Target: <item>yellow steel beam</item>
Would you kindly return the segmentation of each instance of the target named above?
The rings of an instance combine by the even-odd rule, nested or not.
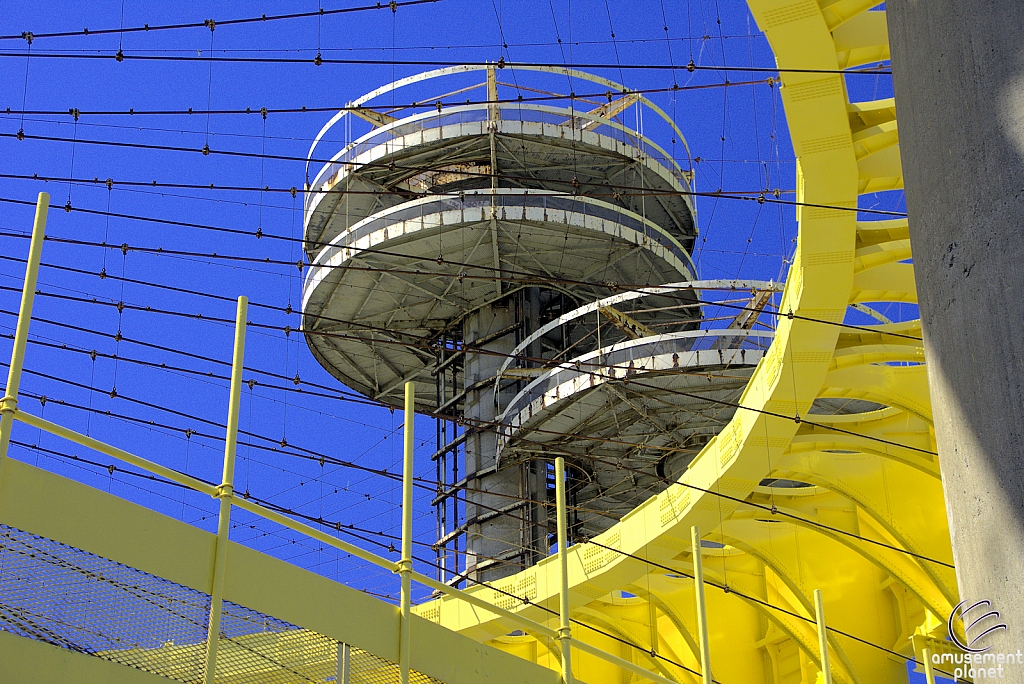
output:
[[[230,527],[231,504],[237,443],[237,433],[240,409],[242,376],[243,371],[248,302],[247,297],[240,296],[237,303],[232,366],[229,394],[229,406],[227,419],[222,482],[218,489],[219,511],[216,552],[214,562],[205,663],[205,684],[215,684],[217,656],[220,634],[223,588],[226,566]]]
[[[829,654],[828,635],[823,603],[822,591],[816,588],[814,595],[815,614],[817,629],[819,654],[821,671],[824,684],[832,684],[832,677]]]
[[[931,655],[931,649],[925,648],[922,653],[923,659],[923,666],[926,679],[926,684],[936,684],[935,679],[935,675]]]
[[[572,684],[573,680],[571,652],[572,644],[570,614],[568,568],[568,536],[567,532],[565,478],[566,477],[564,456],[558,455],[555,460],[556,522],[556,529],[560,583],[559,602],[559,620],[558,639],[561,655],[563,684]]]
[[[404,425],[404,444],[402,500],[401,558],[398,564],[398,571],[401,577],[401,588],[400,607],[401,611],[400,658],[399,664],[401,684],[408,684],[410,672],[411,628],[412,529],[415,398],[415,384],[408,381],[405,385]]]
[[[79,684],[166,684],[169,680],[161,676],[87,654],[78,652],[0,630],[0,680],[11,683],[56,684],[70,683]]]
[[[0,522],[107,558],[204,593],[209,591],[211,561],[217,552],[215,535],[112,495],[12,459],[6,480],[0,484]],[[224,599],[296,624],[317,633],[353,645],[391,662],[398,662],[399,608],[353,589],[231,541],[229,545]],[[493,684],[558,684],[557,673],[463,637],[429,621],[413,616],[411,668],[448,684],[477,684],[483,671]],[[113,664],[98,681],[150,681],[133,677],[136,671]],[[79,661],[69,673],[67,681],[91,681],[90,668]],[[11,672],[44,672],[47,663],[29,661]],[[0,663],[7,663],[5,645],[0,643]],[[200,658],[204,647],[200,642],[194,649]],[[13,636],[16,644],[33,641]],[[25,677],[23,681],[49,681]],[[523,619],[513,615],[512,624]],[[160,661],[155,652],[151,663]]]
[[[85,435],[76,432],[54,423],[17,409],[13,417],[18,421],[68,440],[72,442],[112,457],[157,475],[215,498],[219,495],[219,488],[197,479],[143,458]]]
[[[701,676],[703,684],[711,684],[712,680],[711,674],[710,655],[706,605],[704,591],[704,578],[701,551],[701,538],[698,526],[692,526],[691,531],[691,546],[693,559],[695,596],[696,596],[696,610],[701,667]]]
[[[956,588],[940,486],[918,322],[881,323],[856,330],[840,328],[850,304],[866,304],[883,313],[889,303],[917,302],[906,219],[858,221],[856,209],[860,194],[902,187],[896,105],[891,99],[851,104],[839,69],[888,55],[884,12],[869,12],[873,0],[748,0],[751,11],[770,43],[782,72],[780,93],[797,157],[798,244],[780,309],[783,314],[772,347],[749,381],[734,417],[671,487],[648,500],[595,540],[601,545],[580,543],[566,549],[570,611],[588,615],[617,607],[616,590],[666,585],[657,598],[666,615],[695,615],[696,593],[664,579],[665,567],[679,567],[690,527],[698,525],[725,545],[720,553],[705,555],[719,584],[742,588],[753,600],[713,591],[707,611],[729,627],[727,634],[709,630],[710,648],[716,652],[715,676],[725,682],[813,684],[819,675],[820,644],[814,644],[814,588],[830,594],[829,624],[861,641],[828,632],[829,674],[837,682],[903,682],[906,672],[889,650],[911,657],[910,637],[915,631],[936,638]],[[512,607],[515,612],[539,620],[536,604],[557,605],[565,594],[561,559],[552,558],[503,581],[500,587],[530,596],[530,602]],[[482,640],[493,639],[496,618],[467,611],[462,603],[447,602],[420,606],[418,613],[436,612],[441,623]],[[699,667],[698,628],[675,619],[660,620],[652,647],[680,654],[689,667]],[[833,415],[817,413],[822,401],[877,401],[879,410]],[[760,482],[788,479],[802,488],[761,487]],[[558,668],[548,649],[536,648],[537,661]],[[594,672],[586,654],[576,664],[580,672]],[[490,596],[488,588],[468,589],[469,595]],[[801,617],[788,616],[770,605],[794,611]],[[587,681],[616,681],[612,674]],[[650,590],[631,602],[651,600]]]
[[[2,478],[3,468],[10,442],[14,418],[17,408],[21,374],[31,318],[41,253],[45,236],[45,229],[50,197],[48,193],[41,192],[38,196],[24,283],[14,339],[5,396],[0,401],[0,478]]]
[[[676,684],[678,683],[656,674],[630,661],[610,655],[606,652],[576,638],[573,642],[573,646],[576,650],[581,651],[616,666],[644,679],[661,684]]]

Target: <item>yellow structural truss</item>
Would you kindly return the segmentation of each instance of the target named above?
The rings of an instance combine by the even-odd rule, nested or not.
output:
[[[885,12],[869,11],[875,0],[750,0],[750,9],[776,52],[783,98],[797,161],[798,240],[773,344],[748,383],[734,417],[674,484],[627,515],[614,527],[589,542],[566,546],[564,480],[556,477],[559,553],[493,585],[457,590],[413,571],[410,552],[413,391],[406,387],[406,447],[402,557],[398,563],[379,557],[234,494],[232,483],[245,324],[245,299],[239,300],[223,481],[216,487],[26,413],[16,405],[48,199],[41,194],[6,395],[0,405],[0,521],[4,544],[52,545],[51,554],[89,554],[85,580],[135,572],[183,596],[175,616],[202,607],[202,635],[192,643],[132,643],[88,655],[0,632],[0,678],[5,681],[148,682],[368,682],[621,683],[638,681],[739,684],[875,684],[906,681],[908,663],[945,649],[944,620],[958,599],[935,446],[919,321],[841,326],[851,305],[917,301],[907,221],[858,221],[856,209],[861,194],[903,188],[894,100],[850,103],[841,70],[889,57]],[[5,457],[13,423],[17,420],[209,495],[220,502],[220,530],[211,534],[93,489]],[[402,602],[396,607],[227,540],[230,518],[235,506],[400,575]],[[882,406],[865,413],[823,416],[811,409],[818,398],[858,399]],[[240,634],[224,625],[257,610],[265,627]],[[411,607],[411,582],[431,587],[439,599]],[[103,591],[140,591],[134,583],[105,581]],[[800,486],[762,486],[775,479]]]
[[[935,446],[919,320],[854,328],[841,326],[852,304],[917,302],[907,220],[857,221],[859,195],[903,188],[894,100],[851,103],[841,70],[889,58],[886,17],[873,0],[749,0],[750,9],[776,54],[783,100],[797,161],[798,243],[784,295],[775,341],[748,384],[734,417],[674,485],[644,503],[595,540],[568,548],[568,583],[573,639],[590,642],[679,682],[700,682],[702,663],[693,571],[703,565],[711,678],[724,684],[873,683],[907,681],[907,659],[920,660],[923,647],[942,648],[946,617],[958,599]],[[463,602],[443,598],[416,608],[420,616],[555,669],[559,664],[550,642],[535,635],[509,636],[513,623],[469,610]],[[559,564],[552,558],[490,587],[467,590],[539,621],[560,594]],[[810,413],[818,397],[868,400],[884,407],[867,413],[827,416]],[[588,682],[622,682],[624,675],[583,654],[574,660],[575,677]],[[814,485],[800,488],[769,488],[758,484],[771,477]],[[827,614],[823,654],[816,619]],[[706,530],[699,545],[691,543],[691,528]],[[631,647],[589,628],[616,635]],[[515,606],[508,593],[529,601]]]

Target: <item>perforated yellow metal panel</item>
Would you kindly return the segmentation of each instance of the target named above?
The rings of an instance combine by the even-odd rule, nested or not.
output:
[[[0,630],[94,656],[190,684],[203,681],[209,595],[61,543],[0,524]],[[342,645],[336,640],[226,601],[223,609],[216,681],[220,684],[246,683],[287,684],[298,682],[338,682]],[[349,649],[350,683],[383,684],[398,681],[398,665],[358,648]],[[412,680],[425,684],[437,681],[415,672]]]

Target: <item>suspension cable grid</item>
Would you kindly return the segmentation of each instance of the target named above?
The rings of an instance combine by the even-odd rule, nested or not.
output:
[[[166,314],[189,318],[204,319],[209,322],[230,323],[230,320],[177,311],[157,309],[135,305],[128,305],[123,302],[103,302],[65,295],[50,293],[45,293],[46,296],[96,305],[114,306],[120,309],[126,308],[141,311]],[[793,420],[798,423],[804,422],[809,425],[840,433],[861,437],[893,446],[897,446],[926,454],[933,455],[933,451],[901,444],[880,438],[864,435],[832,426],[823,425],[798,416],[791,416],[760,410],[758,412],[766,415]],[[367,342],[390,344],[397,344],[401,346],[418,346],[432,351],[435,345],[429,344],[419,344],[371,338],[366,339],[351,335],[304,330],[302,334],[347,339],[363,340]],[[828,323],[872,333],[919,340],[915,337],[898,333],[877,330],[866,326],[858,326],[814,319],[807,319],[815,322]],[[277,326],[249,322],[253,327],[280,331],[290,334],[291,330],[290,326]],[[723,405],[754,410],[734,402],[726,402],[722,400],[711,400]],[[490,350],[474,350],[477,352],[497,356],[511,356]],[[710,301],[699,302],[708,305],[733,306]],[[671,392],[684,396],[695,396],[676,389]],[[587,362],[588,366],[597,366],[598,369],[607,367],[603,364],[595,364]],[[775,312],[776,316],[798,317],[789,313],[785,314]],[[522,359],[527,357],[515,355],[511,357]],[[167,250],[162,253],[169,254],[174,252]],[[0,289],[11,289],[1,285]],[[535,361],[547,362],[543,358]],[[737,305],[735,308],[746,309]],[[355,400],[360,401],[357,396]],[[591,373],[596,375],[600,373]]]
[[[397,8],[438,2],[438,0],[402,0],[383,4],[379,2],[375,4],[326,10],[321,8],[315,11],[274,15],[263,14],[257,17],[222,19],[214,19],[210,18],[197,22],[137,26],[102,29],[94,29],[84,28],[79,31],[73,31],[38,33],[27,31],[20,34],[0,35],[0,40],[24,40],[30,43],[38,39],[105,35],[143,32],[144,33],[183,29],[204,28],[213,31],[216,27],[271,22],[301,18],[328,16],[364,11],[381,10],[390,9],[393,13]]]
[[[760,504],[686,483],[682,483],[688,488],[738,503],[762,509],[776,515],[781,515],[811,525],[879,546],[945,567],[953,568],[952,564],[872,539],[816,521]],[[375,469],[342,460],[292,444],[287,444],[291,448],[306,451],[308,455],[298,455],[301,458],[326,462],[336,465],[353,468],[394,479],[400,479],[400,475],[381,469]],[[125,400],[168,412],[182,417],[191,418],[218,427],[224,427],[223,424],[182,413],[175,410],[122,396]],[[592,461],[618,467],[632,472],[641,473],[650,476],[647,472],[632,468],[590,455],[569,451],[565,451],[566,455],[585,458]],[[932,452],[878,438],[849,431],[837,429],[837,431],[854,436],[867,439],[875,439],[890,445],[932,454]],[[416,478],[417,482],[416,486],[435,492],[437,487],[440,483],[423,478]],[[32,374],[41,375],[57,381],[72,384],[77,384],[72,381],[34,371],[25,370]],[[262,445],[248,444],[259,449],[294,456],[299,454],[288,454],[288,452],[282,452],[275,448],[269,448]],[[272,443],[277,442],[273,438],[265,437],[247,431],[239,430],[243,434],[259,438]],[[109,411],[104,412],[97,409],[88,409],[61,401],[62,404],[85,410],[91,410],[102,414],[111,415]],[[487,508],[492,512],[504,515],[511,515],[507,512],[479,503],[480,507]],[[576,436],[576,437],[593,441],[612,442],[609,438],[585,437]],[[506,426],[489,424],[476,428],[498,430]],[[831,426],[804,420],[807,424],[829,430]],[[212,439],[217,439],[214,435],[205,434],[191,429],[191,434],[195,434]],[[124,418],[150,424],[156,424],[152,421],[122,416]],[[668,478],[655,476],[662,482],[668,484],[676,482]],[[146,365],[151,365],[157,368],[166,368],[159,364],[134,361]],[[166,425],[159,426],[171,430],[182,431],[182,429]],[[768,413],[774,417],[778,417],[792,419],[792,417]],[[586,511],[589,509],[572,507],[572,510]],[[473,491],[466,487],[458,487],[459,490]],[[558,450],[546,445],[549,451],[558,451]],[[737,404],[730,404],[738,408],[747,408]],[[103,392],[95,388],[86,388],[97,392]],[[543,505],[549,505],[543,502],[534,502]],[[714,400],[704,396],[704,400]],[[562,436],[566,433],[553,433]],[[633,380],[634,384],[640,384]],[[552,432],[546,431],[537,430],[543,432]]]
[[[903,444],[882,438],[858,433],[833,426],[815,422],[799,415],[792,416],[762,409],[754,409],[735,402],[705,397],[680,390],[664,390],[688,398],[700,398],[717,404],[734,408],[748,410],[772,417],[782,418],[800,423],[802,422],[814,427],[871,440],[891,446],[895,446],[930,455],[935,455],[934,451]],[[113,307],[151,313],[164,314],[224,324],[231,322],[227,319],[219,319],[215,317],[137,305],[129,305],[122,302],[101,302],[79,297],[49,293],[41,293],[41,295],[88,304]],[[434,345],[416,345],[412,343],[374,339],[336,333],[302,330],[302,334],[337,338],[358,340],[377,343],[389,343],[404,346],[419,346],[432,349]],[[547,359],[531,359],[527,357],[488,350],[473,350],[477,353],[483,353],[494,356],[519,359],[526,359],[543,362]],[[614,364],[608,365],[590,362],[582,362],[578,365],[596,366],[597,370],[585,372],[596,377],[604,377],[600,370],[606,368],[615,368]],[[251,327],[288,332],[292,329],[288,326],[279,326],[250,322]],[[580,439],[588,440],[607,441],[607,438],[596,438],[584,436],[576,436]],[[858,329],[876,333],[880,332],[864,326],[850,326]],[[653,388],[638,381],[632,380],[637,386]],[[496,423],[487,423],[494,429],[499,429]],[[533,431],[544,432],[548,431],[534,428]],[[671,449],[671,447],[654,447],[650,448]],[[12,289],[7,286],[0,286],[0,289]],[[704,302],[706,304],[713,305],[717,302]],[[901,336],[896,332],[894,336]],[[357,397],[354,401],[361,401]],[[360,403],[368,403],[364,400]]]
[[[424,101],[397,104],[377,105],[368,104],[357,106],[306,106],[279,108],[265,107],[251,107],[227,109],[204,109],[200,108],[147,110],[131,108],[127,110],[85,110],[73,107],[66,110],[38,110],[6,108],[5,114],[68,116],[137,116],[194,115],[256,115],[343,112],[356,112],[370,110],[382,110],[386,113],[398,110],[421,108],[427,110],[436,109],[438,102],[445,106],[520,104],[539,102],[569,100],[594,100],[598,98],[606,98],[609,94],[622,95],[671,93],[718,88],[754,85],[775,85],[778,79],[769,78],[745,81],[729,81],[683,86],[676,84],[672,86],[644,88],[627,88],[615,91],[608,90],[584,93],[518,96],[514,98],[472,99],[448,102],[428,99]]]
[[[513,283],[546,284],[570,284],[606,288],[613,291],[644,291],[650,287],[643,285],[603,281],[588,281],[529,274],[522,278],[514,276],[515,270],[508,276],[495,274],[477,276],[465,272],[453,273],[432,272],[421,269],[386,269],[393,272],[435,277],[439,276],[466,279],[501,280]],[[275,259],[224,254],[135,246],[126,243],[119,245],[67,238],[47,237],[49,241],[67,244],[115,250],[219,260],[226,260],[304,268],[306,264]],[[864,326],[815,318],[789,312],[779,312],[766,309],[765,314],[825,324],[888,336],[921,341],[920,337]],[[413,258],[409,255],[368,248],[352,247],[352,251],[362,253]],[[384,271],[381,267],[332,265],[325,267],[337,270],[373,271]],[[442,256],[440,265],[449,264],[493,272],[495,267],[444,260]],[[314,313],[311,318],[349,324],[379,330],[372,326]],[[721,306],[742,311],[755,311],[747,307],[703,300],[695,300],[697,304]],[[136,280],[130,282],[179,291],[184,289]],[[0,231],[0,237],[27,238],[26,234]],[[187,223],[191,227],[237,232],[243,232],[236,229],[223,229]],[[676,286],[668,285],[661,288],[676,288],[681,292],[693,290],[692,286],[684,285]],[[288,313],[299,313],[284,308],[267,305],[258,305]],[[71,267],[47,264],[51,268],[72,271]],[[116,279],[119,277],[101,272],[91,274]],[[216,296],[194,291],[185,291],[198,296]],[[18,261],[17,257],[2,257],[7,260]],[[1,197],[0,202],[13,201]],[[230,322],[224,318],[217,322]],[[191,317],[195,314],[179,314]],[[482,353],[494,353],[482,349]]]
[[[778,316],[781,315],[787,315],[779,312],[766,312],[770,315]],[[709,304],[713,304],[721,306],[730,306],[727,304],[723,304],[716,302],[708,302]],[[865,326],[863,328],[866,330],[870,330],[874,333],[879,333],[880,331],[874,329],[870,329]],[[798,316],[794,316],[792,312],[789,312],[788,317],[792,319],[793,318],[801,318]],[[289,388],[285,388],[270,386],[268,384],[268,388],[275,389],[291,389]],[[835,323],[830,321],[819,321],[822,322],[826,322],[835,325]],[[299,268],[301,271],[302,267],[301,261],[299,264]],[[800,422],[799,417],[800,416],[796,416],[798,422]],[[732,308],[747,308],[745,307],[734,307]],[[782,417],[792,418],[793,417],[787,416]],[[728,591],[728,588],[726,584],[726,591]],[[738,408],[743,408],[742,406],[738,406]],[[882,332],[883,335],[888,333]],[[745,69],[743,70],[749,71],[749,69]],[[851,208],[847,207],[846,209],[848,210]],[[776,507],[772,506],[772,510]],[[170,313],[168,312],[160,312],[163,313]],[[918,338],[910,338],[913,339],[920,339]],[[896,215],[894,212],[892,215]],[[807,320],[813,320],[812,318]],[[910,337],[909,335],[904,337]],[[926,453],[932,453],[931,451]],[[772,512],[775,513],[774,509]],[[292,191],[294,192],[294,188]],[[70,209],[70,202],[69,207]]]
[[[721,191],[665,190],[646,189],[608,183],[607,187],[614,188],[614,193],[581,193],[575,190],[562,193],[543,193],[553,197],[579,197],[626,196],[653,197],[666,196],[701,197],[720,199],[730,199],[788,206],[826,209],[872,215],[906,218],[905,212],[785,200],[774,196],[775,190],[765,189],[755,197]],[[32,135],[21,133],[0,133],[0,138],[30,139],[81,144],[107,145],[116,147],[232,156],[285,161],[308,161],[303,157],[218,150],[206,147],[200,148],[80,139],[74,140],[65,137]],[[390,195],[407,196],[415,194],[408,191],[383,189],[371,191],[325,190],[322,194],[355,195]],[[496,174],[467,170],[464,175],[482,178],[494,178],[517,181],[527,181],[532,179],[506,174]],[[368,162],[362,166],[414,171],[428,171],[435,170],[428,167],[386,164],[382,162]],[[100,210],[81,209],[67,204],[65,210],[102,215]],[[462,197],[469,193],[448,192],[435,194],[431,197]],[[288,189],[278,188],[277,192],[296,193],[300,191],[294,186]],[[0,197],[0,201],[19,204],[27,201]],[[571,181],[552,180],[551,183],[572,186]],[[106,180],[95,178],[84,182],[106,184]],[[143,219],[158,223],[170,221],[162,219]],[[144,185],[160,187],[156,180]],[[217,189],[216,186],[205,186],[205,189]],[[263,192],[271,190],[264,187]],[[322,162],[326,160],[308,160]]]
[[[904,445],[868,435],[863,435],[852,431],[844,430],[827,425],[819,424],[809,420],[803,419],[804,422],[812,426],[834,431],[849,435],[885,443],[892,446],[896,446],[933,455],[934,452],[907,445]],[[948,567],[952,567],[947,563],[934,559],[928,558],[919,554],[915,554],[907,550],[881,543],[876,540],[873,540],[861,537],[842,530],[818,523],[815,521],[799,518],[799,516],[794,516],[791,514],[787,514],[791,517],[794,517],[800,519],[804,522],[826,528],[836,532],[855,537],[871,543],[878,544],[897,551],[921,558],[940,565],[944,565]],[[739,503],[746,503],[752,505],[757,505],[749,502],[744,502],[740,499],[709,490],[704,490],[698,487],[686,484],[687,486],[708,493],[724,498],[733,500]],[[494,430],[504,428],[496,422],[483,425],[473,426],[477,429],[487,429]],[[780,414],[776,414],[761,410],[760,413],[766,414],[775,417],[785,418],[791,420],[795,420],[799,423],[801,419],[798,417],[788,416]],[[710,399],[718,403],[724,403],[738,409],[741,408],[749,408],[735,403],[725,402],[721,400]],[[607,438],[588,438],[584,437],[584,439],[588,439],[607,442],[614,441]],[[335,461],[335,459],[331,459],[333,464],[334,463],[339,465],[354,466],[354,464],[343,463]],[[387,471],[379,471],[375,474],[384,474],[389,477],[395,477],[395,475],[387,473]],[[691,396],[695,397],[698,396],[676,390],[674,392],[682,394],[686,396]],[[306,458],[315,458],[320,459],[324,458],[324,454],[318,454],[315,456],[310,456]],[[158,368],[162,367],[166,369],[165,365],[152,363],[151,365]],[[574,452],[565,452],[569,455],[577,457],[581,455]],[[599,462],[603,460],[591,456],[586,457]],[[206,316],[206,320],[210,321],[214,321],[218,320]],[[262,438],[272,442],[277,441],[270,438]],[[661,478],[665,483],[669,482],[669,480],[665,478]],[[535,430],[539,432],[552,432],[545,430]],[[197,375],[208,375],[200,371]],[[161,409],[166,410],[182,415],[178,412],[171,411],[170,409]],[[766,510],[772,511],[769,507],[762,507]],[[146,362],[135,361],[138,363],[142,363],[148,365]],[[149,405],[154,408],[163,408],[152,405]],[[225,319],[219,322],[230,322]],[[302,448],[292,445],[288,445],[296,448]],[[502,513],[505,512],[495,510],[495,512]],[[706,397],[700,397],[706,400],[709,399]],[[309,450],[308,451],[312,454],[317,454]],[[14,312],[8,312],[2,312],[10,314]],[[421,486],[427,488],[426,484]],[[55,296],[63,297],[60,294]],[[596,375],[601,375],[598,373],[593,373]],[[2,289],[11,289],[6,287]],[[635,380],[631,382],[638,383]],[[204,421],[208,423],[213,421]],[[88,331],[92,333],[96,331]],[[90,303],[97,303],[95,302],[87,302]],[[186,314],[178,314],[181,315],[188,315]],[[553,433],[556,434],[563,434],[561,433]],[[51,321],[46,322],[55,323]],[[63,325],[58,323],[57,323],[57,325]],[[607,463],[609,462],[605,461],[603,462]]]
[[[400,537],[352,525],[305,514],[246,493],[245,498],[277,512],[285,514],[344,533],[362,541],[396,553],[393,543],[387,544],[362,535],[373,535],[394,541]],[[105,469],[111,468],[129,475],[185,489],[191,489],[186,485],[155,476],[123,469],[38,446],[20,442],[11,442],[30,449],[38,449],[54,455],[79,461]],[[809,623],[815,623],[814,619],[735,589],[708,579],[704,581],[727,594],[733,594],[745,600],[751,601]],[[644,557],[602,544],[591,538],[581,541],[677,575],[692,579],[693,575],[683,570],[662,564]],[[835,627],[828,626],[829,631],[915,664],[922,664],[918,660]],[[466,576],[466,580],[555,615],[557,611],[533,603],[527,598],[497,587],[490,583]],[[593,630],[626,645],[642,650],[641,646],[574,618],[573,623]],[[698,675],[699,673],[655,652],[656,657]],[[413,557],[418,563],[434,568],[441,567],[431,561],[417,557]],[[430,543],[413,540],[414,544],[424,547],[433,547]],[[757,505],[750,502],[743,502],[748,505]],[[215,483],[203,481],[211,486]]]
[[[565,68],[565,64],[556,62],[489,61],[409,60],[357,59],[325,58],[312,59],[277,57],[210,57],[175,55],[147,55],[121,54],[124,61],[212,62],[260,64],[348,65],[441,67],[456,66],[494,66],[498,68],[536,67]],[[891,69],[873,67],[845,69],[815,69],[713,66],[690,63],[683,65],[659,64],[616,64],[583,62],[573,64],[573,68],[592,70],[614,70],[619,69],[635,71],[649,70],[658,71],[693,71],[766,73],[868,75],[892,75]],[[36,58],[99,60],[116,60],[115,54],[52,53],[35,53]],[[25,52],[0,52],[0,58],[25,58]],[[431,2],[436,0],[419,0],[419,2]]]

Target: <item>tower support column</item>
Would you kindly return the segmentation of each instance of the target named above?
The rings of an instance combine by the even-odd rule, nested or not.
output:
[[[938,451],[961,597],[971,603],[987,598],[1009,628],[984,638],[994,651],[1016,652],[1024,625],[1024,503],[1024,41],[1024,4],[1017,0],[989,0],[967,3],[957,0],[892,0],[886,4],[899,120],[901,153]],[[1024,668],[1008,669],[1006,681],[1024,682]]]
[[[502,563],[500,559],[518,555],[522,535],[519,523],[523,516],[522,507],[510,511],[510,516],[498,513],[522,497],[519,469],[514,467],[495,472],[497,436],[496,429],[488,427],[495,418],[493,377],[514,345],[513,331],[516,321],[513,308],[506,299],[506,303],[487,306],[469,315],[464,324],[464,337],[468,348],[464,369],[465,392],[464,411],[468,430],[472,431],[465,444],[465,464],[468,488],[465,497],[466,535],[466,574],[476,581],[490,581],[512,574],[522,566],[517,557],[510,563]]]

